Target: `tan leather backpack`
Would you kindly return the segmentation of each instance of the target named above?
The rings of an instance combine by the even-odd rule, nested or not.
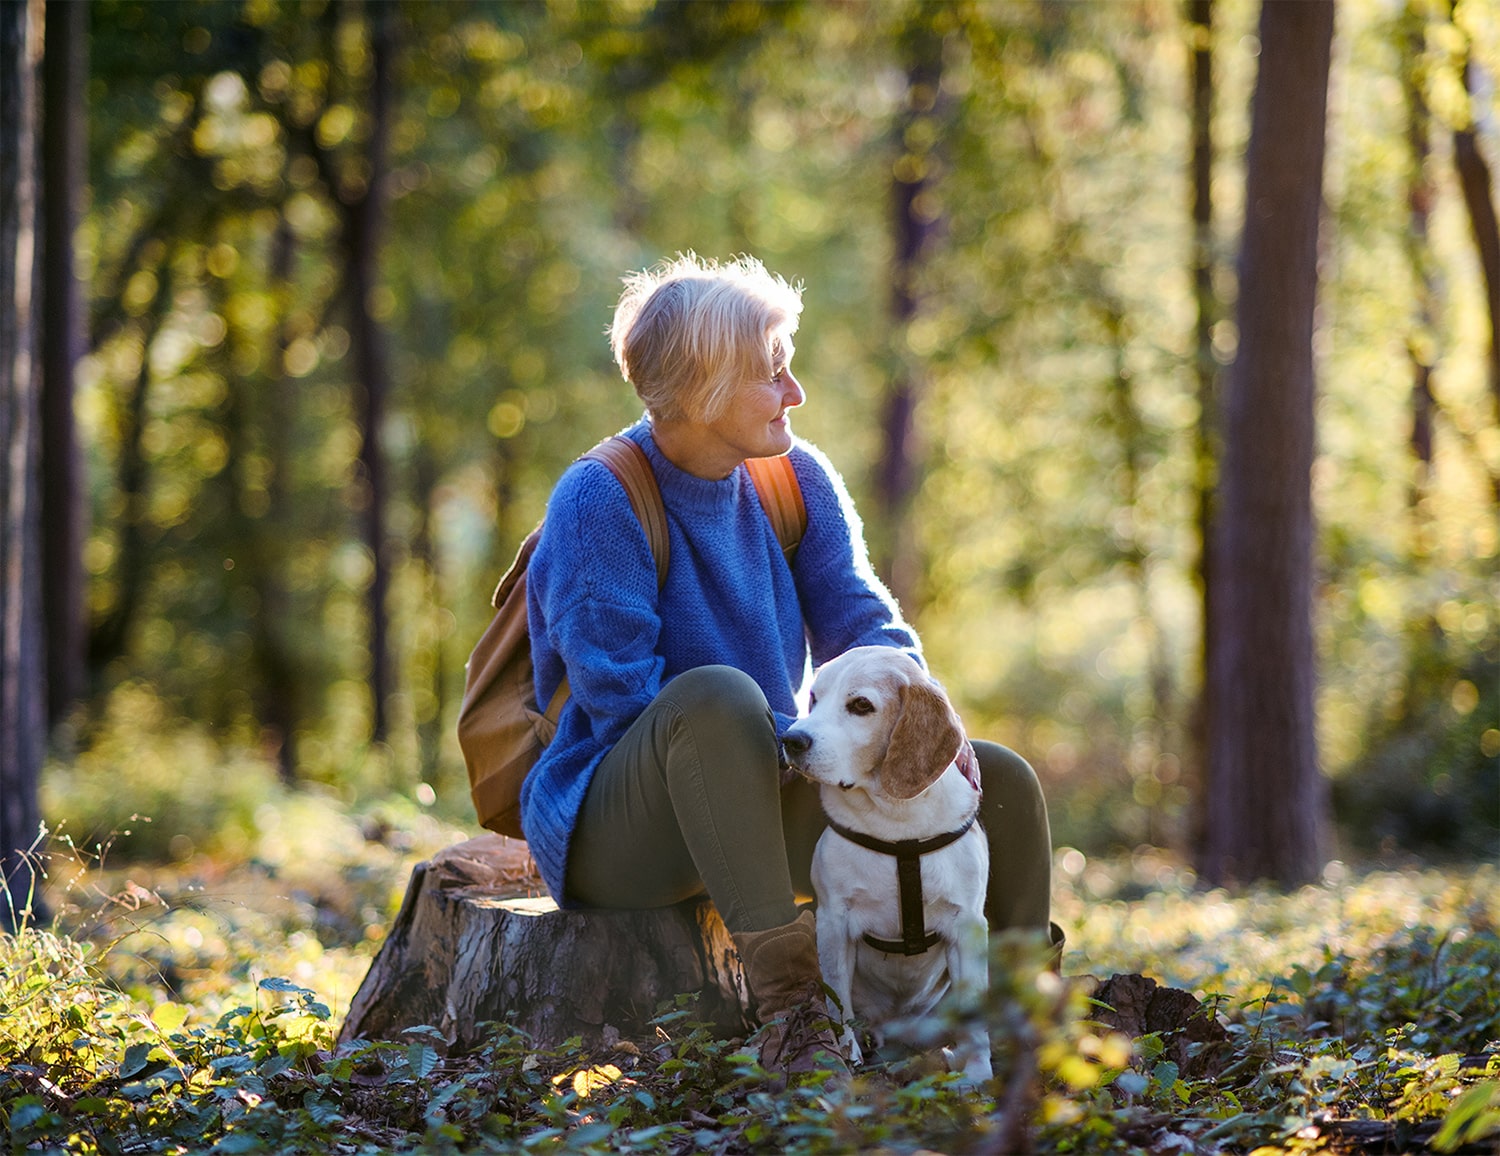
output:
[[[497,613],[472,652],[466,668],[466,683],[458,720],[458,739],[467,765],[473,802],[481,825],[500,834],[521,838],[520,791],[525,777],[555,733],[559,716],[570,694],[566,677],[543,711],[536,698],[528,628],[526,570],[542,530],[540,524],[527,537],[491,599]],[[665,579],[670,558],[665,512],[655,476],[643,450],[630,439],[616,434],[581,455],[606,464],[622,483],[655,558],[659,586]],[[805,504],[789,457],[750,459],[745,464],[789,563],[806,528]]]

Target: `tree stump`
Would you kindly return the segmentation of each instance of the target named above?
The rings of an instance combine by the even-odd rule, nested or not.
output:
[[[445,849],[415,868],[399,913],[352,1002],[339,1039],[397,1039],[406,1028],[425,1024],[439,1029],[455,1053],[480,1044],[485,1021],[507,1021],[526,1032],[539,1048],[553,1047],[576,1035],[593,1044],[610,1037],[646,1036],[661,1003],[689,994],[689,1014],[728,1035],[745,1033],[747,995],[739,960],[727,929],[707,899],[650,910],[560,910],[544,892],[524,842],[497,835],[485,835]]]

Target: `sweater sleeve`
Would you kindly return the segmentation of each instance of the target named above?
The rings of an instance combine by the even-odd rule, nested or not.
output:
[[[664,664],[655,651],[661,628],[655,564],[648,541],[621,484],[603,463],[586,461],[569,468],[553,492],[540,540],[528,572],[528,594],[538,701],[547,702],[566,673],[570,680],[570,708],[583,710],[595,741],[612,746],[660,691]]]
[[[797,553],[793,568],[813,662],[817,666],[850,648],[862,645],[885,645],[904,649],[925,666],[918,636],[904,620],[896,601],[872,569],[863,535],[862,525],[844,482],[827,458],[812,445],[802,442],[792,458],[808,514],[807,528]]]

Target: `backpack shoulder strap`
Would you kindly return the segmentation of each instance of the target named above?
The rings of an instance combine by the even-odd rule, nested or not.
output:
[[[644,530],[655,561],[659,587],[664,584],[669,564],[669,542],[665,511],[657,481],[649,461],[639,445],[627,437],[615,435],[604,440],[580,457],[601,462],[612,471],[624,487],[631,505]]]
[[[789,564],[793,559],[807,525],[807,514],[804,499],[789,454],[776,457],[746,459],[744,463]]]

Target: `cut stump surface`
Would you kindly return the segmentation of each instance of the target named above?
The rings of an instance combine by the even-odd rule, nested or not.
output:
[[[648,1036],[651,1022],[663,1003],[687,994],[691,1016],[730,1036],[746,1032],[746,990],[734,945],[716,910],[705,899],[649,910],[559,910],[543,890],[524,842],[487,834],[446,849],[415,868],[398,915],[351,1004],[339,1039],[399,1039],[406,1028],[427,1024],[440,1030],[454,1051],[467,1051],[481,1042],[486,1021],[509,1022],[527,1033],[538,1047],[555,1047],[574,1035],[592,1044],[613,1036]]]

